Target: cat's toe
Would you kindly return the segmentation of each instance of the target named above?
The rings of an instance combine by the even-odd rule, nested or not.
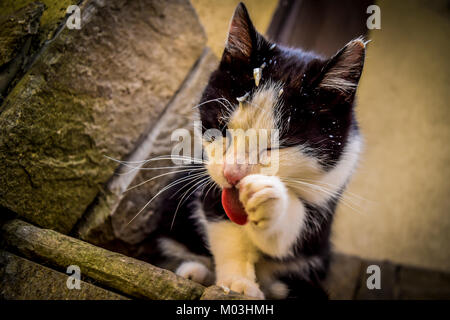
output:
[[[210,271],[206,266],[201,263],[194,261],[189,261],[187,262],[183,262],[177,269],[175,273],[180,276],[194,281],[202,284],[206,284],[206,282],[210,275]]]
[[[220,281],[216,284],[222,287],[247,296],[259,299],[266,299],[263,293],[260,289],[258,284],[251,280],[241,277],[233,277],[222,281]]]
[[[264,299],[264,295],[257,284],[255,282],[245,279],[239,279],[235,281],[234,281],[231,286],[231,290],[236,292],[241,293],[247,296],[256,298],[260,299]]]
[[[249,221],[255,226],[262,229],[269,227],[272,223],[274,218],[280,217],[285,210],[287,205],[287,191],[284,185],[277,177],[270,177],[256,174],[247,176],[240,182],[239,186],[240,200],[243,204],[249,216]]]
[[[287,285],[284,283],[280,281],[274,281],[268,288],[269,291],[268,296],[269,294],[272,299],[285,299],[287,298],[289,293],[289,289]]]

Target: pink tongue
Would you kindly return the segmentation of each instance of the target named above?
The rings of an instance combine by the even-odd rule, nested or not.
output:
[[[234,188],[224,188],[222,192],[222,204],[225,211],[230,220],[239,225],[243,225],[247,223],[247,214],[242,204],[239,199],[239,193],[238,189]]]

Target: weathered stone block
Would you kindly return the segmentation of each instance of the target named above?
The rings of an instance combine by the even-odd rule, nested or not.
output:
[[[15,300],[118,300],[123,300],[128,298],[80,280],[80,289],[69,289],[67,286],[68,275],[56,271],[5,251],[0,251],[0,299]]]
[[[44,3],[35,2],[9,15],[0,14],[0,101],[0,105],[3,101],[3,97],[14,79],[30,58],[29,56],[33,42],[37,37],[41,16],[44,10]]]
[[[82,2],[82,30],[63,30],[38,58],[32,67],[12,90],[0,108],[0,205],[6,207],[38,225],[68,233],[113,173],[117,165],[103,156],[122,158],[133,150],[138,141],[157,121],[160,115],[202,52],[206,37],[193,9],[187,0],[173,0],[161,2],[153,0],[133,1],[108,1],[94,13],[95,1]]]
[[[70,5],[83,2],[79,0],[75,1],[71,0],[38,0],[40,1],[32,0],[9,0],[9,1],[0,1],[0,15],[3,17],[17,16],[17,13],[24,10],[30,12],[29,10],[39,6],[45,7],[41,18],[39,15],[40,21],[40,26],[38,32],[39,44],[42,44],[46,41],[53,38],[59,28],[61,23],[63,23],[66,15],[66,10]],[[26,20],[22,20],[19,24],[28,22]],[[9,30],[7,29],[2,29],[6,34]]]
[[[97,205],[93,207],[86,220],[81,224],[78,232],[82,239],[104,246],[113,241],[116,246],[118,239],[127,245],[128,250],[134,246],[138,246],[157,226],[153,221],[153,215],[157,207],[164,204],[159,202],[157,198],[148,206],[129,224],[132,219],[146,204],[153,197],[165,186],[171,174],[156,178],[156,176],[170,172],[172,169],[150,170],[133,170],[129,167],[123,165],[121,175],[115,176],[109,183],[107,192],[100,197]],[[171,135],[174,130],[181,128],[192,130],[196,109],[193,108],[199,100],[211,73],[217,66],[218,60],[208,48],[200,60],[166,110],[156,125],[127,160],[137,161],[170,155],[174,144],[171,140]],[[147,168],[164,167],[169,168],[175,165],[169,160],[151,162],[143,166]],[[127,188],[141,184],[141,186],[124,193]],[[127,255],[133,253],[122,248]],[[139,166],[137,163],[132,166]]]
[[[167,270],[159,268],[145,262],[103,249],[48,229],[41,229],[19,220],[12,220],[2,225],[1,232],[2,240],[7,248],[37,262],[46,261],[44,262],[64,270],[70,265],[79,265],[82,275],[94,280],[105,287],[112,288],[129,296],[144,299],[199,299],[203,293],[205,287],[192,281],[182,278]]]

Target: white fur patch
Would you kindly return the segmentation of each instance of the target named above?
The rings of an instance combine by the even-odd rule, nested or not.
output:
[[[285,299],[287,298],[289,293],[289,289],[287,285],[284,283],[280,281],[274,281],[268,288],[268,296],[273,299]]]
[[[300,149],[287,151],[287,156],[280,155],[280,176],[282,181],[285,181],[289,188],[302,198],[313,204],[320,206],[324,205],[332,198],[337,196],[340,190],[344,187],[357,165],[362,145],[362,141],[360,136],[351,136],[338,163],[330,170],[326,172],[321,168],[317,160],[302,154]]]
[[[274,176],[270,177],[256,174],[245,177],[239,185],[241,201],[248,212],[250,222],[243,227],[255,246],[263,252],[275,257],[286,257],[293,254],[292,248],[300,234],[304,223],[305,210],[302,204],[294,194],[289,192],[279,178]]]
[[[209,223],[208,228],[208,235],[210,243],[210,248],[214,255],[216,270],[216,285],[228,288],[234,291],[258,298],[265,297],[256,282],[255,269],[254,265],[259,258],[259,252],[248,238],[242,227],[229,221],[222,221],[220,222]]]
[[[211,284],[211,280],[212,276],[211,272],[206,266],[201,263],[193,261],[182,262],[175,272],[175,273],[180,276],[194,281],[198,283],[206,285]]]

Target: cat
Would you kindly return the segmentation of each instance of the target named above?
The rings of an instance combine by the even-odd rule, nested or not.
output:
[[[181,201],[167,198],[161,208],[158,231],[152,236],[159,246],[154,262],[172,269],[179,275],[206,285],[213,284],[259,299],[310,298],[326,298],[327,294],[320,283],[328,268],[330,257],[330,233],[334,212],[344,189],[356,167],[362,146],[362,141],[355,115],[355,94],[363,68],[366,42],[361,37],[351,41],[328,60],[316,54],[275,44],[257,32],[244,5],[240,3],[236,8],[230,24],[227,42],[219,66],[212,74],[197,107],[203,130],[214,129],[220,133],[220,137],[203,137],[205,160],[201,166],[214,184],[214,188],[197,188]],[[246,158],[242,163],[216,160],[221,157],[236,153],[231,137],[226,132],[230,130],[265,129],[269,132],[278,132],[279,145],[268,145],[265,150],[268,160],[277,162],[274,170],[267,170],[267,164],[250,164]],[[188,175],[178,175],[175,181],[189,181]],[[178,183],[170,194],[178,193],[184,184]],[[224,146],[222,154],[216,153],[214,147]]]

